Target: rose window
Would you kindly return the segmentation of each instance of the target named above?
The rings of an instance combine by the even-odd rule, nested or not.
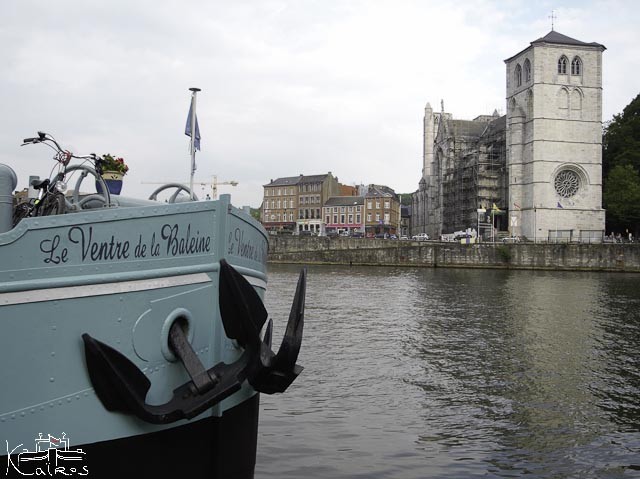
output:
[[[578,191],[580,184],[580,180],[578,174],[571,170],[561,170],[557,175],[554,182],[554,185],[557,193],[562,197],[568,198],[574,196]]]

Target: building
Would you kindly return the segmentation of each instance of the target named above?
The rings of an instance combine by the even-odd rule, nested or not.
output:
[[[322,206],[329,197],[337,195],[340,190],[338,180],[330,172],[326,174],[316,175],[279,178],[263,186],[264,194],[261,217],[263,225],[269,232],[280,233],[298,234],[302,231],[310,231],[316,234],[320,234],[322,230]]]
[[[502,117],[497,114],[480,116],[470,121],[455,119],[441,107],[441,112],[434,112],[429,104],[425,107],[423,166],[419,187],[412,197],[411,234],[426,232],[432,237],[478,226],[485,237],[494,237],[499,230],[534,240],[561,241],[601,241],[604,234],[604,211],[601,207],[602,87],[602,53],[606,47],[597,43],[586,43],[552,31],[506,61],[507,115]]]
[[[324,234],[339,233],[345,232],[351,234],[355,232],[365,233],[364,217],[365,213],[364,208],[365,198],[361,196],[336,196],[328,199],[323,206],[324,215]]]
[[[602,54],[606,47],[597,43],[586,43],[552,31],[545,36],[533,42],[525,49],[505,61],[507,81],[507,155],[509,186],[509,223],[511,233],[529,238],[568,241],[602,241],[605,227],[605,212],[602,207]]]
[[[495,205],[505,207],[507,202],[506,171],[505,118],[494,111],[494,115],[483,115],[471,120],[457,120],[444,111],[444,105],[441,101],[441,112],[434,112],[428,103],[425,109],[424,125],[425,133],[423,175],[417,192],[413,194],[412,202],[411,235],[427,233],[432,239],[456,231],[479,227],[479,209],[490,209]],[[494,215],[495,229],[506,229],[506,222],[498,215]],[[485,231],[485,235],[490,236],[490,232],[490,222]]]
[[[374,236],[380,234],[395,234],[399,233],[401,217],[400,214],[400,200],[395,191],[388,187],[379,185],[372,185],[365,187],[361,187],[362,193],[361,193],[365,200],[365,229],[367,236]]]
[[[275,233],[285,233],[292,234],[296,229],[296,222],[298,218],[298,186],[301,176],[272,179],[269,184],[263,185],[264,191],[264,196],[262,205],[261,222],[267,231]]]

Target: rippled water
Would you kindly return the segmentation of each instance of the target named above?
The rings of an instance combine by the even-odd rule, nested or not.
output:
[[[597,478],[640,477],[640,275],[516,271],[355,267],[310,267],[308,281],[305,335],[299,361],[306,369],[284,395],[262,395],[256,478],[457,478],[478,477]],[[270,265],[266,307],[277,324],[273,342],[281,338],[300,267]]]

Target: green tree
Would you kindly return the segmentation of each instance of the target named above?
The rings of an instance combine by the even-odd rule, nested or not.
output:
[[[637,234],[637,226],[640,222],[640,174],[629,164],[614,166],[609,174],[604,194],[604,201],[607,208],[607,214],[616,220],[614,224],[619,231],[622,228],[633,228],[633,232]]]
[[[603,169],[604,187],[603,198],[604,206],[607,211],[607,230],[622,232],[628,229],[634,233],[636,238],[640,233],[640,94],[618,115],[614,115],[613,119],[605,128],[603,139]]]

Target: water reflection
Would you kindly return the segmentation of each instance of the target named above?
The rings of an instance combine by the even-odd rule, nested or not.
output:
[[[263,396],[256,477],[394,477],[403,478],[456,477],[631,477],[639,472],[640,350],[640,277],[628,275],[448,269],[314,267],[309,269],[305,337],[300,359],[306,370],[284,396]],[[272,266],[266,300],[267,308],[282,329],[300,267]]]

